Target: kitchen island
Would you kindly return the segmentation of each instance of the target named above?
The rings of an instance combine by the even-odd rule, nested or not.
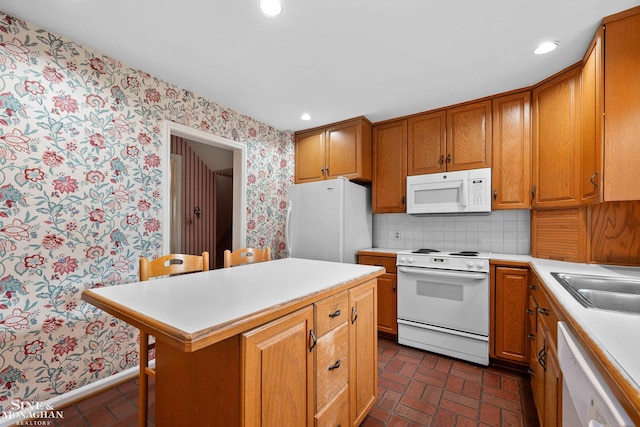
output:
[[[376,278],[384,273],[384,268],[290,258],[268,262],[84,291],[81,299],[156,337],[156,426],[192,425],[213,426],[322,425],[338,424],[357,426],[376,401],[377,387]]]

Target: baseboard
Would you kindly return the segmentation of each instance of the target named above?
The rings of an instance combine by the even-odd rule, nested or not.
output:
[[[39,402],[42,408],[53,408],[53,410],[59,410],[111,388],[128,381],[138,376],[139,372],[139,367],[137,366],[102,379],[101,379],[63,394],[54,397],[44,402]],[[7,427],[15,425],[20,422],[25,421],[25,419],[15,419],[17,418],[6,419],[0,416],[0,427]],[[149,362],[150,367],[155,365],[155,360]]]

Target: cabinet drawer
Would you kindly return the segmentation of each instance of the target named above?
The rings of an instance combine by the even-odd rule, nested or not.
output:
[[[316,408],[323,408],[348,382],[348,323],[346,322],[318,340],[317,348],[316,379],[317,395]]]
[[[341,391],[323,408],[315,415],[315,427],[332,427],[341,426],[345,427],[349,426],[349,402],[348,387],[345,385]]]
[[[317,337],[321,337],[333,329],[347,320],[348,316],[348,294],[346,291],[325,299],[315,304],[316,328],[316,333]]]
[[[387,273],[396,274],[396,257],[383,257],[364,255],[359,255],[359,264],[378,266],[384,267]]]

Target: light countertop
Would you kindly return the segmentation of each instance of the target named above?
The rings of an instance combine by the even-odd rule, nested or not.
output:
[[[629,314],[588,308],[583,306],[561,285],[549,273],[558,272],[603,276],[626,277],[640,280],[640,267],[626,267],[556,261],[536,258],[526,255],[499,253],[489,253],[491,262],[502,261],[520,263],[529,265],[552,293],[565,310],[583,330],[598,346],[602,352],[622,374],[624,378],[640,392],[640,334],[640,315]],[[370,252],[377,251],[391,253],[399,253],[408,249],[401,249],[371,248],[365,251]]]
[[[254,319],[262,313],[293,304],[332,288],[369,276],[374,277],[383,273],[384,268],[354,264],[288,258],[278,260],[204,272],[107,287],[90,289],[83,292],[83,299],[138,327],[147,327],[151,333],[159,327],[173,336],[187,340],[206,331],[208,335],[218,328],[223,328],[227,325],[241,323],[247,319]]]

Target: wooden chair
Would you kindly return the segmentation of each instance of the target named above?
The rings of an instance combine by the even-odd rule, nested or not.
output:
[[[147,258],[140,258],[139,265],[139,277],[140,281],[146,281],[154,277],[166,276],[205,271],[209,270],[209,253],[204,251],[201,255],[171,254],[162,256],[150,262]],[[155,347],[155,343],[149,343],[149,335],[140,329],[140,352],[139,395],[139,408],[138,423],[139,427],[145,427],[147,424],[148,408],[148,376],[155,377],[155,370],[149,367],[149,360],[148,356],[149,350]]]
[[[232,252],[229,250],[224,250],[224,268],[253,263],[267,261],[271,260],[271,247],[267,247],[264,249],[246,248],[242,248]]]

